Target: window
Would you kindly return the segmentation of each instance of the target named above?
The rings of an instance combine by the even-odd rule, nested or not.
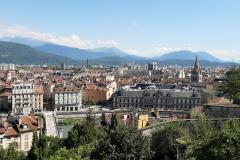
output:
[[[24,136],[24,140],[28,140],[28,133],[25,133]]]

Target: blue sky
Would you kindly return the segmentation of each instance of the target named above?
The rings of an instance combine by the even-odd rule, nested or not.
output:
[[[33,0],[26,0],[22,1],[16,0],[0,0],[0,36],[23,36],[35,38],[43,40],[47,39],[60,44],[64,44],[81,48],[89,48],[109,46],[114,46],[137,55],[152,56],[162,54],[166,52],[177,50],[186,49],[195,51],[202,50],[208,51],[219,58],[240,61],[240,0],[134,0],[41,0],[37,1]]]

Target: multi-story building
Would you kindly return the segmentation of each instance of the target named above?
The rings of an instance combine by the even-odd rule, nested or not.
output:
[[[201,104],[201,97],[199,93],[198,93],[194,90],[182,90],[162,89],[147,89],[143,90],[121,90],[116,92],[113,96],[113,108],[142,108],[146,109],[149,108],[154,107],[158,109],[169,110],[191,110],[192,108]]]
[[[82,92],[80,88],[74,87],[60,87],[58,88],[54,88],[53,95],[54,103],[54,107],[56,112],[76,112],[80,111],[81,108],[82,110]]]
[[[4,64],[0,64],[0,70],[15,70],[15,64],[8,64],[2,63]]]
[[[34,85],[35,84],[28,82],[24,82],[26,83],[21,83],[13,85],[12,90],[12,111],[16,113],[30,113],[31,111],[38,112],[42,112],[43,110],[43,91],[42,86]]]
[[[43,130],[43,119],[40,117],[38,118],[33,115],[35,114],[32,114],[28,115],[24,115],[19,117],[11,115],[8,116],[7,120],[0,119],[0,146],[4,149],[8,148],[11,144],[12,145],[17,149],[20,151],[28,152],[31,149],[33,137],[33,133],[35,130],[38,134],[42,128]]]
[[[85,88],[84,87],[83,94],[83,101],[86,103],[94,103],[96,104],[108,101],[110,99],[117,89],[117,83],[114,81],[109,84],[105,86],[89,85]]]
[[[146,66],[146,70],[149,71],[157,70],[158,69],[157,62],[151,62],[153,63],[148,63]]]

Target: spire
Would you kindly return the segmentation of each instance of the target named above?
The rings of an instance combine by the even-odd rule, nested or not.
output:
[[[87,60],[86,66],[88,69],[89,66],[88,57]]]
[[[196,54],[195,65],[194,63],[194,68],[199,69],[200,68],[198,60],[198,56]]]

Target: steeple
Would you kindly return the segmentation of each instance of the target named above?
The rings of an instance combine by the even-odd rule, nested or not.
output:
[[[87,59],[86,68],[90,67],[89,66],[88,57]]]
[[[200,66],[198,60],[198,56],[196,54],[196,57],[194,67],[196,69],[200,69]]]
[[[199,60],[198,62],[198,57],[196,54],[195,64],[194,62],[194,67],[191,72],[191,82],[199,82],[197,83],[202,82],[202,71],[200,67]]]

